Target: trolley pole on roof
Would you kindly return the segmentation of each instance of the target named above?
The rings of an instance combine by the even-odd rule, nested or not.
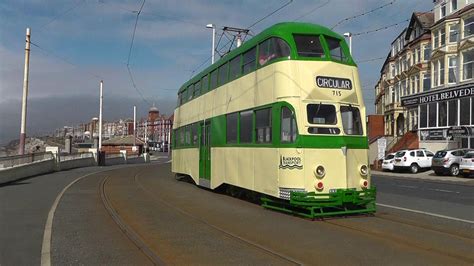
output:
[[[19,148],[19,154],[22,155],[25,153],[26,131],[27,102],[28,91],[29,79],[29,68],[30,46],[30,42],[31,32],[30,28],[27,28],[26,31],[25,57],[24,72],[23,92],[22,103],[21,127],[20,133]]]

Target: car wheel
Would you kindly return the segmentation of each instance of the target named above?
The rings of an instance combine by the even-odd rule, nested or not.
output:
[[[450,173],[452,176],[456,176],[459,175],[459,166],[455,164],[453,164],[450,168]]]
[[[412,164],[410,167],[410,169],[411,173],[415,174],[418,173],[419,169],[419,166],[416,164]]]

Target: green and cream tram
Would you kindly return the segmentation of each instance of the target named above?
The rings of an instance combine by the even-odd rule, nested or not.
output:
[[[265,30],[228,54],[184,84],[178,92],[178,105],[174,114],[172,169],[174,173],[190,176],[198,185],[213,189],[225,184],[261,193],[263,206],[312,217],[349,213],[375,212],[375,188],[371,187],[368,159],[368,141],[366,133],[365,109],[358,71],[343,37],[322,26],[304,23],[279,23]]]

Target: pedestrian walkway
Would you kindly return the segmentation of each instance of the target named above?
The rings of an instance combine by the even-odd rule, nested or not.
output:
[[[377,176],[387,176],[392,177],[411,178],[429,180],[439,181],[446,182],[444,181],[453,182],[466,183],[470,183],[474,185],[474,178],[465,178],[462,176],[452,176],[444,175],[440,176],[436,175],[433,171],[429,170],[430,171],[425,171],[414,174],[407,172],[389,172],[373,170],[372,169],[371,174]]]

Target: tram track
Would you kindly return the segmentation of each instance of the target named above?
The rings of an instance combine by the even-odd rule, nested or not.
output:
[[[271,255],[295,265],[302,265],[305,264],[295,259],[289,257],[276,251],[263,246],[253,241],[246,239],[218,226],[209,223],[193,214],[175,206],[169,203],[165,200],[156,196],[156,193],[153,193],[147,189],[142,185],[138,179],[143,170],[134,175],[134,181],[140,189],[146,193],[152,198],[159,201],[163,204],[190,218],[215,230],[223,234],[228,238],[238,241],[248,246],[259,250],[267,253]]]
[[[408,247],[415,248],[427,252],[435,254],[440,254],[472,264],[474,261],[473,259],[459,254],[457,253],[451,252],[446,249],[442,249],[431,246],[426,246],[419,242],[408,239],[404,237],[398,237],[393,234],[388,233],[375,230],[370,230],[362,228],[361,226],[351,225],[348,223],[341,222],[337,222],[337,220],[323,220],[324,223],[340,228],[347,230],[353,231],[364,234],[374,237],[386,240],[388,239],[394,243],[404,245]],[[373,217],[382,220],[388,220],[388,221],[406,225],[420,228],[424,230],[428,230],[433,231],[439,233],[448,234],[451,236],[460,237],[457,235],[451,234],[444,232],[439,232],[433,229],[414,225],[410,223],[405,223],[390,219],[381,218],[376,216]],[[465,239],[463,240],[473,241],[472,238],[461,237]]]
[[[119,215],[116,209],[112,205],[106,192],[106,185],[109,179],[109,176],[105,176],[100,183],[99,190],[100,197],[103,205],[112,219],[122,232],[154,265],[166,265],[163,260],[159,257],[148,247],[143,239],[128,225],[124,221]]]

